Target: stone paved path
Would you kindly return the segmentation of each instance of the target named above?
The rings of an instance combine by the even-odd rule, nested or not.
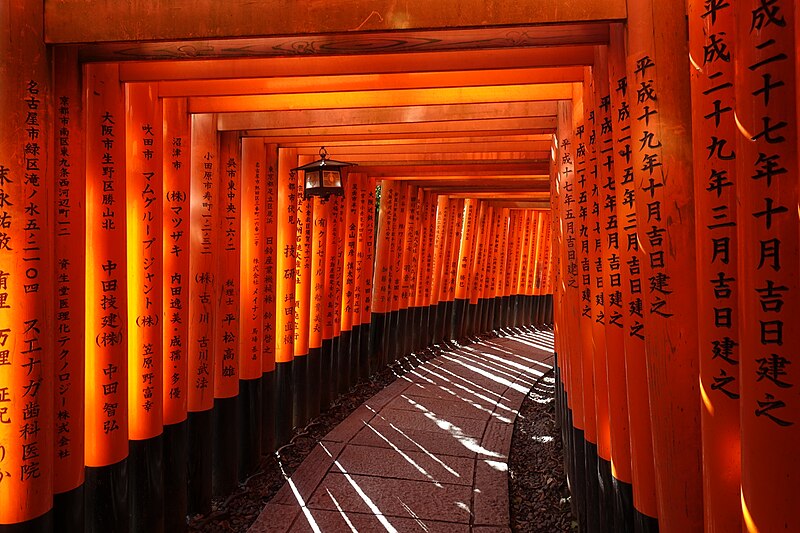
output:
[[[274,498],[265,507],[249,532],[383,532],[509,532],[507,461],[515,417],[526,394],[538,378],[553,366],[552,332],[537,332],[488,340],[439,355],[400,378],[359,407],[318,444]]]

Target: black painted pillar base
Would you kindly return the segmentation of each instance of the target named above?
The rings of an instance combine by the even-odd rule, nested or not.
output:
[[[408,320],[408,308],[400,308],[396,313],[397,319],[394,332],[394,359],[398,360],[404,357],[408,352],[407,324]]]
[[[349,365],[349,385],[348,390],[353,388],[359,381],[359,353],[358,349],[359,343],[359,330],[352,326],[350,330],[346,332],[348,337],[347,342],[343,343],[347,350]]]
[[[385,354],[383,353],[386,316],[384,313],[371,313],[369,351],[370,355],[369,362],[369,375],[373,374],[383,367],[385,359]]]
[[[433,330],[434,332],[433,324],[435,320],[435,306],[429,305],[424,308],[422,320],[422,324],[424,344],[426,348],[431,346],[434,344],[433,335],[434,337]]]
[[[275,444],[277,449],[289,442],[292,434],[292,426],[293,416],[292,411],[293,405],[292,394],[293,372],[293,360],[286,362],[276,362],[274,395],[275,393]]]
[[[307,410],[307,419],[311,420],[319,416],[322,407],[321,380],[322,347],[309,348],[309,353],[307,357],[307,389],[308,393]]]
[[[501,328],[502,318],[502,297],[498,296],[495,296],[492,301],[492,310],[491,314],[492,318],[492,324],[491,328],[493,331],[497,331]]]
[[[359,378],[364,381],[368,379],[370,375],[370,341],[371,327],[370,323],[365,323],[358,326],[360,331],[358,337],[359,341],[358,345],[359,359]]]
[[[54,523],[58,525],[58,529],[54,531],[69,533],[83,533],[85,526],[85,518],[84,485],[82,484],[77,487],[68,491],[54,495],[53,510],[35,520],[44,522],[36,526],[41,528],[28,531],[51,531]],[[0,532],[6,533],[6,531],[18,531],[15,529],[8,530],[4,528],[17,526],[0,525]]]
[[[261,426],[263,418],[262,412],[263,406],[263,399],[262,378],[239,381],[238,416],[238,425],[239,429],[238,442],[238,481],[243,481],[258,470],[262,446],[261,442],[262,438]]]
[[[307,407],[308,397],[307,387],[308,385],[308,377],[307,373],[308,367],[307,358],[307,354],[295,355],[293,362],[293,369],[291,394],[292,398],[292,428],[305,426],[308,409]]]
[[[447,315],[447,302],[443,301],[437,302],[436,311],[436,323],[434,337],[434,344],[440,345],[447,340],[447,329],[445,324]]]
[[[468,303],[467,320],[467,324],[465,330],[465,336],[472,337],[478,334],[479,330],[478,328],[479,312],[480,311],[478,302],[473,303]]]
[[[659,533],[659,523],[657,519],[644,514],[635,509],[634,510],[634,529],[636,533]]]
[[[163,455],[163,441],[161,435],[149,439],[129,441],[128,474],[129,487],[128,488],[130,525],[131,531],[146,531],[155,533],[164,532],[164,482],[162,465]]]
[[[454,300],[449,300],[445,302],[444,315],[444,326],[445,330],[444,335],[444,341],[450,341],[455,339],[454,324],[453,318],[454,314]]]
[[[616,513],[615,504],[616,498],[614,492],[613,478],[612,474],[610,461],[598,456],[598,489],[599,493],[600,525],[601,531],[619,531],[614,528],[614,518]]]
[[[553,304],[553,294],[548,294],[544,295],[545,301],[545,308],[544,323],[549,326],[552,326],[553,322],[553,313],[554,309]]]
[[[335,383],[336,387],[334,399],[347,392],[347,386],[346,373],[347,369],[346,362],[342,360],[341,340],[341,336],[337,335],[332,340],[332,350],[334,354],[334,360],[336,364],[336,368],[335,373],[336,379]]]
[[[597,532],[601,531],[600,497],[598,467],[598,462],[597,445],[589,441],[585,441],[584,445],[585,453],[585,472],[586,494],[586,523],[587,531],[592,532]]]
[[[614,487],[614,492],[616,499],[614,506],[615,513],[614,520],[614,531],[618,531],[622,533],[634,533],[634,512],[632,484],[613,478],[612,482]]]
[[[164,506],[164,530],[173,533],[180,533],[186,530],[186,517],[188,513],[188,495],[187,491],[188,475],[187,465],[188,443],[188,422],[184,421],[176,424],[165,425],[163,429],[163,464],[164,494],[168,501]]]
[[[261,442],[261,451],[262,455],[272,454],[276,450],[275,439],[276,415],[275,379],[276,371],[262,373],[262,418],[261,431],[262,435]]]
[[[333,339],[323,339],[320,354],[320,408],[321,412],[327,410],[331,405],[336,396],[335,391],[335,380],[332,376],[334,371],[333,344]]]
[[[189,412],[187,418],[188,447],[187,472],[188,480],[187,484],[188,490],[188,515],[208,514],[211,510],[212,490],[212,442],[211,438],[213,422],[213,408],[204,411],[194,412]]]
[[[586,443],[583,430],[578,429],[572,426],[572,447],[573,453],[571,458],[574,475],[574,483],[572,484],[573,496],[576,505],[577,513],[576,517],[579,524],[580,531],[587,531],[587,501],[588,493],[586,481]]]
[[[238,414],[238,395],[230,398],[214,398],[214,416],[212,434],[212,495],[217,498],[225,496],[235,489],[238,479],[238,460],[237,456],[239,427]]]
[[[531,312],[531,321],[536,329],[541,329],[542,323],[540,310],[541,308],[541,297],[538,295],[533,295],[533,300]]]
[[[468,303],[468,300],[464,299],[456,299],[450,303],[451,307],[451,323],[450,327],[452,339],[462,339],[464,336],[464,327],[466,316],[466,311]]]
[[[11,524],[0,524],[0,533],[40,533],[54,531],[60,532],[65,530],[60,529],[60,524],[58,529],[54,529],[54,511],[51,509],[41,516],[22,522]]]
[[[117,533],[125,533],[129,532],[128,483],[128,459],[126,458],[116,463],[100,467],[86,467],[85,471],[84,494],[85,498],[86,520],[85,525],[87,533],[106,533],[110,531]]]
[[[342,330],[339,335],[338,348],[340,364],[340,378],[339,389],[341,393],[347,393],[352,385],[352,365],[350,349],[352,335],[352,331],[348,331]]]

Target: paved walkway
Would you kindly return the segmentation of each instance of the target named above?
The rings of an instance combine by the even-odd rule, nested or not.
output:
[[[509,532],[509,515],[507,462],[515,418],[522,402],[535,380],[553,366],[552,334],[546,331],[488,340],[439,355],[399,379],[366,402],[326,436],[267,505],[249,531],[254,532],[380,532]]]

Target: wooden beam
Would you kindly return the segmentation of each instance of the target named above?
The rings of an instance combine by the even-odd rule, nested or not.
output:
[[[604,21],[622,19],[626,16],[625,2],[621,0],[605,0],[601,2],[575,2],[571,0],[538,0],[534,2],[509,2],[505,0],[438,0],[434,3],[429,0],[343,0],[335,2],[298,2],[294,0],[225,0],[171,0],[167,3],[144,0],[62,0],[45,2],[45,36],[49,43],[174,40],[306,34],[341,33],[351,34],[357,31],[374,31],[419,30],[557,23],[579,21]]]
[[[357,74],[349,75],[242,78],[163,81],[158,84],[159,96],[165,97],[227,96],[273,94],[293,94],[313,92],[331,92],[400,89],[418,89],[493,86],[517,85],[547,83],[565,83],[583,81],[583,68],[579,66],[509,69],[487,69],[463,71],[447,71],[379,74]]]
[[[316,128],[340,126],[350,129],[354,126],[367,125],[371,127],[383,124],[415,124],[409,130],[419,130],[419,123],[438,122],[494,120],[501,119],[529,119],[533,117],[545,117],[549,120],[540,123],[547,125],[541,127],[555,127],[556,102],[518,102],[499,104],[469,104],[449,105],[405,106],[390,108],[364,109],[350,109],[334,113],[318,110],[298,110],[262,112],[223,113],[218,116],[217,127],[219,131],[234,130],[270,130],[292,128]],[[512,129],[508,122],[501,123],[506,127],[499,127],[497,122],[490,125],[491,129]],[[457,131],[466,131],[461,123]],[[364,133],[352,128],[353,133]]]
[[[402,154],[410,156],[415,154],[434,153],[443,154],[493,152],[538,152],[546,155],[552,143],[551,139],[537,141],[508,141],[486,142],[438,143],[403,144],[349,145],[342,145],[338,146],[326,145],[332,159],[339,159],[363,155],[386,154]],[[320,146],[316,144],[297,148],[298,155],[318,155]]]
[[[505,135],[498,133],[494,135],[464,136],[439,137],[431,136],[424,139],[424,147],[439,144],[464,143],[539,142],[543,141],[552,142],[552,134],[519,134]],[[361,140],[333,140],[323,145],[329,148],[357,146],[419,146],[423,141],[416,138],[398,138],[389,134],[389,138],[382,137],[373,139]],[[318,148],[322,145],[318,142],[306,140],[285,142],[277,141],[281,147],[300,147]]]
[[[408,178],[418,176],[429,178],[434,177],[494,176],[501,175],[549,175],[549,162],[492,162],[476,161],[468,164],[434,164],[407,166],[403,165],[366,165],[359,167],[358,171],[369,176],[374,179],[401,178]]]
[[[314,92],[294,94],[273,94],[230,96],[194,97],[189,98],[189,112],[194,113],[209,113],[336,109],[381,108],[401,106],[490,103],[554,101],[572,98],[572,83],[548,83],[544,84],[472,87],[363,91],[339,92]]]
[[[555,47],[466,50],[459,48],[449,51],[430,52],[408,51],[403,54],[391,49],[389,54],[373,50],[368,55],[362,51],[356,55],[341,55],[334,58],[312,54],[287,57],[241,57],[213,59],[221,53],[208,52],[195,57],[161,57],[162,61],[130,61],[130,57],[126,55],[115,58],[120,63],[120,80],[125,81],[211,80],[313,76],[371,75],[397,73],[435,72],[578,66],[593,64],[593,46],[553,46]]]

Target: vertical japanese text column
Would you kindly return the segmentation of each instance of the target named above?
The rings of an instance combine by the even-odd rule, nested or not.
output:
[[[694,159],[694,194],[697,230],[697,301],[702,443],[704,517],[706,530],[731,531],[741,529],[740,479],[739,338],[737,274],[736,121],[734,114],[734,63],[732,54],[735,31],[734,5],[726,2],[703,2],[692,0],[689,4],[689,44],[691,72],[693,151]],[[718,150],[717,145],[728,149]]]
[[[63,360],[54,365],[54,337],[64,335],[54,329],[53,286],[53,184],[52,131],[53,112],[48,55],[42,33],[43,8],[41,3],[17,2],[4,4],[0,27],[0,121],[0,297],[0,503],[0,531],[15,523],[13,531],[37,531],[52,528],[54,440],[54,372],[63,366]],[[95,121],[95,143],[98,144],[99,123]],[[98,153],[94,167],[99,167],[100,157]]]
[[[168,98],[162,100],[163,126],[163,155],[162,159],[163,177],[163,310],[162,314],[163,332],[163,464],[164,494],[169,495],[170,503],[164,507],[165,516],[164,527],[165,531],[176,531],[185,526],[185,517],[188,513],[187,487],[188,407],[189,378],[188,374],[189,336],[190,239],[191,137],[191,121],[185,98]]]
[[[129,483],[130,526],[132,530],[159,530],[163,525],[164,508],[163,499],[162,441],[163,423],[163,330],[163,254],[162,222],[163,218],[163,122],[161,102],[157,94],[157,85],[148,83],[128,83],[126,87],[126,175],[127,255],[128,337],[127,342],[129,438],[130,446],[128,467]]]
[[[800,314],[800,225],[798,218],[800,183],[798,176],[798,85],[796,65],[798,60],[797,3],[784,0],[769,2],[745,1],[737,4],[733,48],[735,67],[735,112],[739,132],[735,146],[739,215],[737,220],[739,243],[740,360],[741,466],[741,501],[744,526],[748,532],[791,531],[800,529],[800,508],[797,504],[797,487],[800,480],[800,464],[795,457],[800,439],[800,376],[798,352],[800,330],[797,326]],[[729,146],[723,153],[727,154],[735,147]]]
[[[125,150],[126,143],[124,95],[116,64],[84,65],[86,124],[86,400],[85,406],[86,531],[107,531],[128,522],[128,498],[127,475],[128,433],[127,296]]]

